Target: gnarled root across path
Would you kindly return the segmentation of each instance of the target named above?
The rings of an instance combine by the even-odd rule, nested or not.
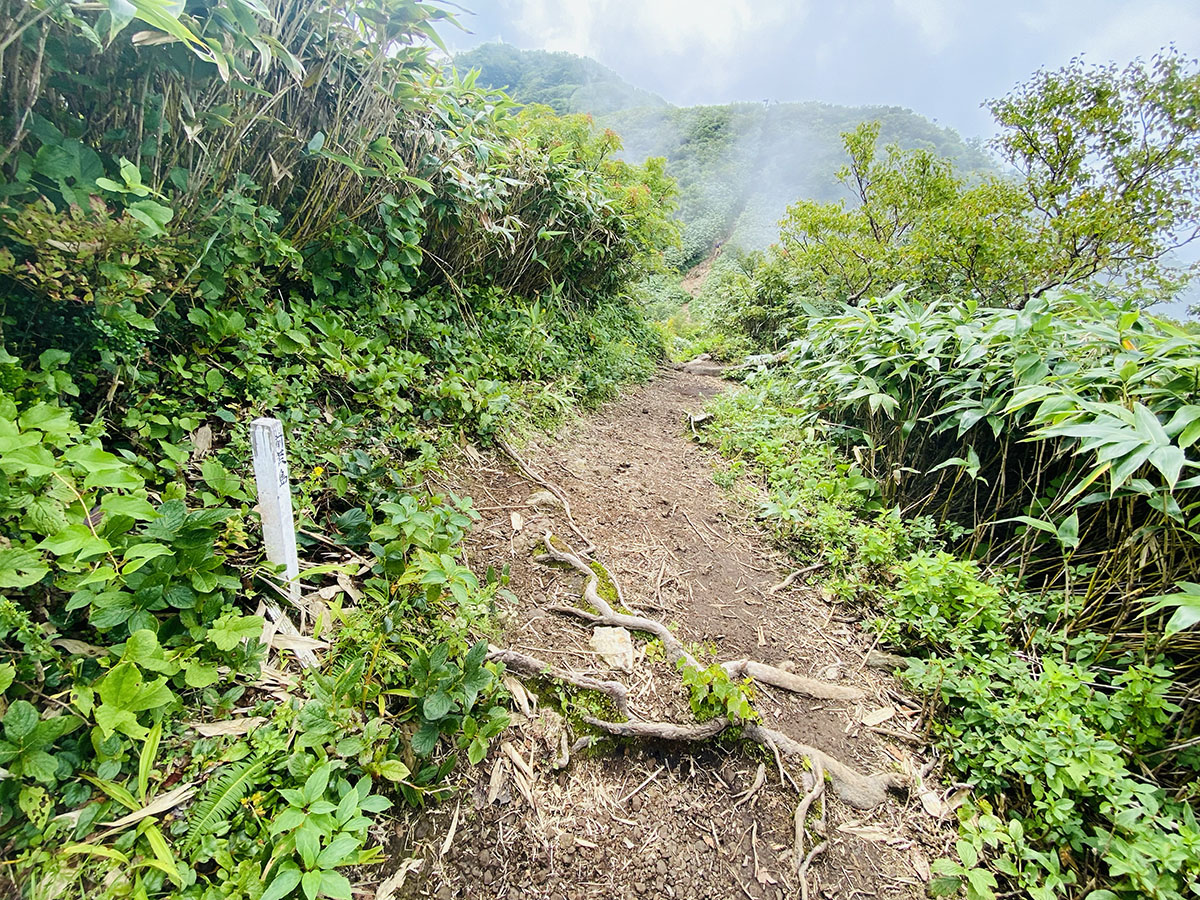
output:
[[[871,809],[886,801],[886,790],[904,788],[907,780],[895,773],[865,775],[821,750],[798,742],[778,731],[752,721],[735,723],[723,716],[698,724],[636,721],[614,722],[588,716],[587,723],[609,734],[626,738],[692,742],[708,740],[736,725],[745,739],[760,743],[777,754],[807,757],[813,770],[829,773],[838,797],[858,809]],[[538,562],[565,564],[586,576],[582,598],[596,613],[574,606],[552,606],[553,611],[575,616],[586,621],[651,634],[662,643],[669,662],[698,670],[703,668],[665,624],[653,618],[618,612],[599,594],[600,577],[595,570],[547,531],[543,537],[546,553],[538,558]],[[859,689],[798,676],[776,667],[745,658],[721,664],[732,678],[748,678],[810,697],[821,699],[856,700],[865,696]],[[623,716],[630,715],[624,687],[619,683],[580,678],[531,657],[506,651],[492,651],[490,659],[514,664],[517,671],[533,676],[561,680],[580,688],[597,690],[611,698]]]

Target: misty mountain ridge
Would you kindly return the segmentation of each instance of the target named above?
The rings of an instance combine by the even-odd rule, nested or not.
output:
[[[488,87],[507,90],[510,95],[526,104],[545,104],[561,115],[583,113],[598,116],[624,109],[643,107],[665,107],[669,105],[661,96],[628,83],[613,70],[590,58],[569,53],[538,50],[522,50],[507,44],[492,42],[454,56],[454,64],[459,70],[480,69],[480,83]]]
[[[802,198],[830,202],[850,196],[835,174],[847,162],[841,135],[865,121],[881,122],[881,142],[929,150],[951,159],[962,173],[994,170],[994,163],[980,145],[908,109],[884,106],[849,107],[817,102],[743,102],[720,105],[676,107],[657,95],[624,81],[616,72],[594,60],[569,53],[522,49],[493,42],[454,57],[458,69],[480,69],[480,85],[506,89],[518,102],[547,104],[560,114],[587,113],[622,137],[625,157],[635,162],[661,155],[681,188],[679,217],[684,223],[684,247],[672,262],[684,268],[698,263],[719,243],[747,250],[765,248],[777,238],[779,221],[788,205]]]

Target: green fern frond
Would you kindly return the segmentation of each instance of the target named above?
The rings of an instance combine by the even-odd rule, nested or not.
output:
[[[215,830],[227,821],[237,809],[240,802],[255,784],[257,779],[267,770],[271,757],[255,757],[231,764],[216,778],[202,800],[195,805],[190,813],[188,830],[184,844],[184,849],[189,849],[205,834]]]

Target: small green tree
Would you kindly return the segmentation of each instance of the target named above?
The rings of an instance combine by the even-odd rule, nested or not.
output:
[[[913,276],[918,268],[909,247],[909,235],[937,210],[955,202],[961,191],[961,181],[953,174],[950,162],[926,150],[904,150],[889,144],[881,155],[878,148],[879,122],[863,124],[842,136],[850,162],[838,172],[838,179],[850,189],[854,203],[824,204],[803,200],[792,205],[781,225],[780,254],[790,261],[797,289],[812,296],[841,298],[854,303],[871,290],[886,289]]]
[[[904,283],[926,295],[970,294],[991,305],[1019,307],[1050,289],[1091,283],[1100,292],[1117,289],[1149,301],[1173,295],[1192,273],[1169,266],[1164,258],[1200,235],[1200,76],[1194,61],[1167,50],[1146,63],[1138,61],[1125,68],[1085,66],[1079,59],[1057,72],[1040,72],[1005,98],[988,104],[1004,130],[993,145],[1021,175],[991,176],[969,185],[954,173],[950,162],[924,150],[877,149],[879,124],[865,124],[842,136],[850,162],[838,175],[854,197],[851,205],[798,201],[782,221],[779,256],[796,291],[804,297],[856,303],[862,296]]]
[[[987,104],[1004,130],[993,144],[1022,174],[1029,205],[1024,218],[1037,250],[1038,279],[1028,286],[1022,301],[1057,286],[1079,284],[1101,276],[1115,277],[1135,289],[1158,297],[1180,286],[1186,275],[1163,264],[1164,256],[1200,235],[1200,76],[1195,62],[1170,49],[1121,69],[1114,65],[1087,66],[1078,58],[1057,72],[1040,71],[1006,97]]]

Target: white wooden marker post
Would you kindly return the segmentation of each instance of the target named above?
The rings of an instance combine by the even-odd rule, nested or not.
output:
[[[273,418],[258,418],[251,423],[251,434],[254,469],[267,558],[272,563],[283,566],[287,582],[288,595],[295,601],[300,598],[299,570],[295,528],[290,488],[290,480],[283,427],[280,420]]]

